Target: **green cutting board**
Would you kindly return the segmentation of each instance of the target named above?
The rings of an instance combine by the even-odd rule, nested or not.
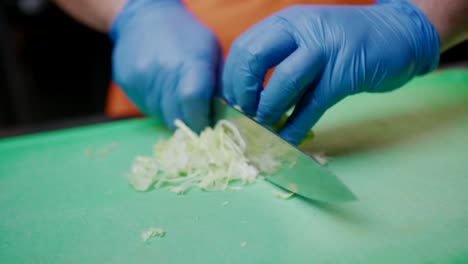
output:
[[[260,181],[239,191],[215,192],[191,191],[180,197],[164,189],[138,193],[128,185],[125,175],[129,170],[132,159],[139,154],[151,154],[153,143],[171,134],[163,127],[147,119],[138,119],[0,140],[0,263],[337,263],[468,263],[468,71],[452,69],[438,72],[416,80],[396,92],[384,95],[368,94],[350,97],[329,111],[315,129],[317,139],[304,149],[313,152],[324,152],[333,158],[328,165],[359,197],[357,202],[335,205],[310,202],[297,197],[285,201],[275,196],[276,188],[267,182]],[[150,227],[160,227],[167,232],[165,237],[142,242],[141,232]]]

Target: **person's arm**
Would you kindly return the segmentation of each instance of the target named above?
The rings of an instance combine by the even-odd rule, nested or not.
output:
[[[467,39],[468,39],[468,0],[449,0],[445,1],[435,0],[412,0],[413,3],[420,8],[434,26],[436,29],[439,35],[441,46],[441,52],[442,52]]]
[[[73,17],[84,24],[89,26],[94,29],[101,32],[108,32],[111,24],[114,19],[121,9],[127,0],[54,0],[55,3],[66,12]]]

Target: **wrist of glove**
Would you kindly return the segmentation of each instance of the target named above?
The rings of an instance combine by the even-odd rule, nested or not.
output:
[[[398,20],[403,18],[408,22],[404,24],[402,22],[401,26],[406,26],[409,33],[407,41],[412,45],[414,59],[415,63],[414,71],[414,75],[422,75],[432,71],[439,65],[440,42],[438,34],[435,28],[428,19],[418,7],[409,1],[405,0],[377,0],[376,5],[377,8],[382,8],[382,15],[384,15],[386,9],[393,10],[394,12],[394,19]],[[405,31],[402,27],[400,30]]]
[[[114,43],[118,39],[119,33],[125,26],[133,17],[139,15],[140,10],[155,8],[162,8],[166,6],[182,6],[180,0],[127,0],[126,4],[122,8],[118,15],[114,19],[109,30],[109,36]]]

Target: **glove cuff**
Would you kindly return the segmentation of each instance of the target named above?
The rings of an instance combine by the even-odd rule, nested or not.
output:
[[[420,37],[413,40],[413,49],[415,53],[415,62],[414,75],[423,75],[432,71],[439,65],[440,43],[439,36],[435,28],[423,12],[415,5],[409,1],[405,0],[377,0],[375,4],[379,5],[390,4],[398,12],[407,17],[410,21],[412,30]]]
[[[128,0],[122,8],[119,13],[114,19],[109,30],[108,34],[113,43],[118,39],[120,30],[122,29],[129,19],[131,19],[140,10],[159,5],[174,4],[181,4],[180,0]]]

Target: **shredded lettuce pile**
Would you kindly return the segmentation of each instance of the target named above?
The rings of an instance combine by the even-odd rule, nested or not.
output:
[[[272,174],[282,167],[283,163],[288,162],[290,166],[294,166],[295,158],[285,147],[276,145],[267,138],[258,139],[258,135],[252,130],[253,126],[248,122],[243,123],[225,120],[221,120],[212,128],[207,128],[198,135],[189,128],[180,120],[175,120],[177,129],[169,140],[160,140],[154,147],[154,157],[139,156],[134,160],[131,172],[128,176],[130,184],[138,191],[145,191],[152,187],[156,188],[167,187],[170,191],[181,194],[193,187],[209,191],[224,190],[228,188],[238,188],[238,184],[249,184],[258,179]]]

